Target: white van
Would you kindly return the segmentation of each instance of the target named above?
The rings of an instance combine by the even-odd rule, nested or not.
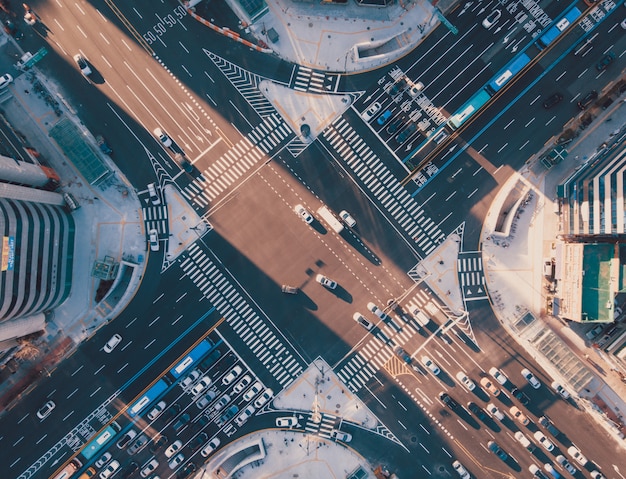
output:
[[[155,183],[152,183],[147,185],[147,187],[150,199],[153,205],[160,205],[161,201],[158,195],[156,190]]]
[[[430,320],[424,313],[416,309],[413,312],[413,314],[418,323],[423,327],[425,327],[429,324]]]

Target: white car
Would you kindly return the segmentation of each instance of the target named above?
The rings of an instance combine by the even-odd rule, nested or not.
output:
[[[408,90],[409,95],[414,98],[418,96],[420,92],[424,89],[424,85],[423,83],[418,81],[419,82],[412,83],[412,84]]]
[[[109,463],[105,469],[100,472],[99,477],[102,479],[107,479],[111,477],[118,470],[120,466],[120,463],[116,460],[114,460]]]
[[[159,464],[157,460],[153,459],[147,463],[143,468],[140,473],[141,477],[146,478],[154,471],[155,471]]]
[[[97,469],[101,468],[112,458],[112,454],[109,452],[105,452],[99,459],[95,461],[94,465]]]
[[[572,466],[563,455],[558,455],[556,458],[557,463],[558,463],[568,472],[573,475],[577,475],[577,469]]]
[[[236,424],[241,427],[254,413],[256,408],[252,405],[248,405],[235,419]]]
[[[147,416],[150,420],[154,420],[158,418],[164,411],[167,405],[166,401],[161,401],[155,405],[148,413]]]
[[[215,451],[220,444],[220,439],[216,437],[215,437],[201,450],[200,454],[204,457],[208,457],[213,451]]]
[[[214,411],[218,411],[222,409],[224,407],[230,402],[231,398],[228,394],[224,394],[213,406],[212,408]]]
[[[301,205],[299,204],[294,207],[294,210],[306,224],[311,224],[314,220],[313,216]]]
[[[232,383],[235,379],[239,377],[242,372],[242,370],[241,366],[237,365],[222,379],[222,384],[226,386]]]
[[[427,356],[425,354],[421,359],[422,364],[426,367],[435,375],[439,375],[441,371],[440,372],[440,368]]]
[[[176,469],[184,460],[185,459],[183,454],[179,452],[179,454],[174,457],[174,458],[170,460],[168,464],[170,469]]]
[[[474,390],[476,386],[474,382],[470,379],[467,376],[464,372],[460,371],[456,374],[456,377],[459,381],[468,391],[472,391]]]
[[[255,408],[259,409],[265,405],[268,401],[272,399],[274,395],[273,390],[272,390],[268,388],[255,400],[254,404]]]
[[[500,19],[501,15],[501,10],[497,9],[492,12],[483,20],[482,25],[484,28],[489,29]]]
[[[154,135],[157,137],[164,147],[168,147],[168,148],[172,146],[172,141],[167,134],[163,132],[160,128],[155,128],[153,131]]]
[[[75,62],[84,76],[87,77],[92,74],[92,71],[87,62],[85,58],[79,53],[75,55],[74,54],[73,58]]]
[[[49,416],[51,413],[55,408],[55,403],[52,401],[47,401],[37,412],[36,414],[39,419],[42,420]]]
[[[596,470],[593,470],[590,475],[594,479],[606,479],[606,478],[603,474]],[[622,27],[625,29],[626,29],[626,19],[623,23]]]
[[[527,448],[532,445],[531,444],[530,440],[520,431],[516,431],[514,435],[515,439],[526,448]]]
[[[363,317],[360,313],[356,312],[353,316],[354,321],[355,321],[362,326],[368,331],[372,330],[373,325],[372,323]]]
[[[114,334],[107,342],[103,348],[104,352],[109,353],[111,353],[119,344],[122,340],[122,336],[118,334]]]
[[[452,464],[453,469],[457,472],[461,479],[467,479],[471,478],[469,473],[463,465],[457,460],[455,460]]]
[[[588,460],[581,452],[576,446],[573,445],[569,447],[567,451],[570,456],[579,464],[584,467],[588,462]]]
[[[356,226],[356,221],[346,210],[342,210],[339,214],[339,216],[344,222],[348,227],[353,228]]]
[[[540,431],[536,431],[534,434],[535,439],[548,451],[550,452],[550,451],[554,450],[554,444]]]
[[[321,274],[317,274],[316,279],[316,281],[325,287],[332,290],[336,289],[337,285],[337,282],[332,280],[329,278]]]
[[[197,370],[193,370],[179,383],[182,388],[186,389],[192,385],[200,376],[200,372]]]
[[[165,450],[165,454],[166,458],[170,458],[179,451],[182,447],[182,440],[178,440],[174,442]]]
[[[506,384],[508,380],[507,376],[502,373],[498,368],[493,367],[489,369],[489,374],[494,377],[499,384],[504,385]]]
[[[503,421],[505,418],[504,414],[492,403],[489,403],[486,408],[487,412],[494,417],[501,421]]]
[[[297,418],[292,416],[293,417],[281,417],[276,419],[276,427],[286,428],[290,428],[296,426],[298,422]]]
[[[199,395],[201,393],[212,384],[212,382],[208,375],[205,375],[197,382],[191,390],[191,395],[195,396]]]
[[[372,119],[377,112],[381,110],[381,104],[378,102],[374,102],[370,107],[361,114],[363,120],[367,122]]]
[[[570,396],[570,393],[562,386],[556,381],[555,381],[551,383],[551,386],[562,398],[567,400]]]
[[[149,232],[149,240],[150,250],[153,251],[159,251],[159,244],[158,233],[156,229],[151,229]]]
[[[381,319],[384,320],[388,320],[389,316],[376,306],[372,301],[367,304],[367,308],[373,313]]]
[[[352,438],[351,434],[340,431],[334,428],[331,432],[330,437],[338,441],[347,442],[345,443],[349,442],[353,439]]]
[[[521,374],[528,382],[534,389],[539,389],[541,385],[540,381],[527,369],[525,367],[521,372]]]
[[[243,396],[244,401],[246,402],[250,401],[254,397],[262,390],[263,386],[261,382],[257,380],[252,386]]]
[[[9,74],[5,74],[0,77],[0,89],[4,89],[5,88],[12,82],[13,82],[13,77]]]
[[[252,381],[252,379],[250,375],[245,375],[233,388],[233,392],[237,394],[241,393]]]

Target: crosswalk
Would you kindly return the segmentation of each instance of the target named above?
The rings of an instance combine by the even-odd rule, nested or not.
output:
[[[461,287],[463,296],[466,301],[483,299],[487,299],[487,295],[485,285],[485,281],[482,258],[482,252],[477,251],[473,252],[460,252],[457,259],[457,269],[459,277],[459,283]]]
[[[303,372],[303,366],[283,339],[276,334],[250,305],[205,252],[197,244],[192,244],[189,248],[187,257],[180,259],[180,267],[213,305],[235,332],[267,370],[283,387],[286,387]]]
[[[374,196],[389,213],[411,241],[413,241],[423,257],[427,256],[445,239],[445,235],[434,221],[426,215],[424,209],[410,196],[397,179],[344,118],[340,117],[323,132],[323,138],[328,142],[328,146],[334,150],[362,183]]]
[[[326,438],[330,438],[331,432],[335,428],[338,423],[338,417],[327,413],[320,412],[321,416],[321,421],[317,424],[313,419],[313,415],[309,415],[305,424],[304,429],[308,432],[312,434],[316,434],[322,437]]]
[[[291,130],[277,113],[268,116],[248,134],[248,137],[253,144],[259,147],[264,153],[268,154],[279,145],[284,143],[294,136]]]
[[[163,204],[162,205],[154,206],[154,205],[142,207],[142,210],[146,231],[156,229],[160,237],[161,235],[169,236],[168,210],[167,205]]]
[[[417,332],[417,330],[407,325],[403,325],[402,329],[398,331],[387,325],[382,326],[380,331],[385,335],[388,341],[381,340],[374,332],[374,337],[370,337],[356,353],[343,362],[335,369],[338,376],[351,391],[356,393],[385,365],[393,354],[392,346],[401,346],[409,341]]]
[[[336,90],[340,76],[338,75],[331,75],[313,70],[309,68],[298,65],[296,74],[290,87],[297,91],[319,93],[328,93]]]

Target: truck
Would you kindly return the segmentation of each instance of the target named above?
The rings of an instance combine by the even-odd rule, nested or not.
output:
[[[339,234],[343,231],[344,227],[343,225],[332,212],[330,209],[325,206],[321,206],[317,211],[318,215],[338,234]]]

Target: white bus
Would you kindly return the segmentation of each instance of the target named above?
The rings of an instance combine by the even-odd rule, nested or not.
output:
[[[321,206],[317,211],[320,217],[338,234],[342,232],[344,228],[344,226],[326,206]]]

